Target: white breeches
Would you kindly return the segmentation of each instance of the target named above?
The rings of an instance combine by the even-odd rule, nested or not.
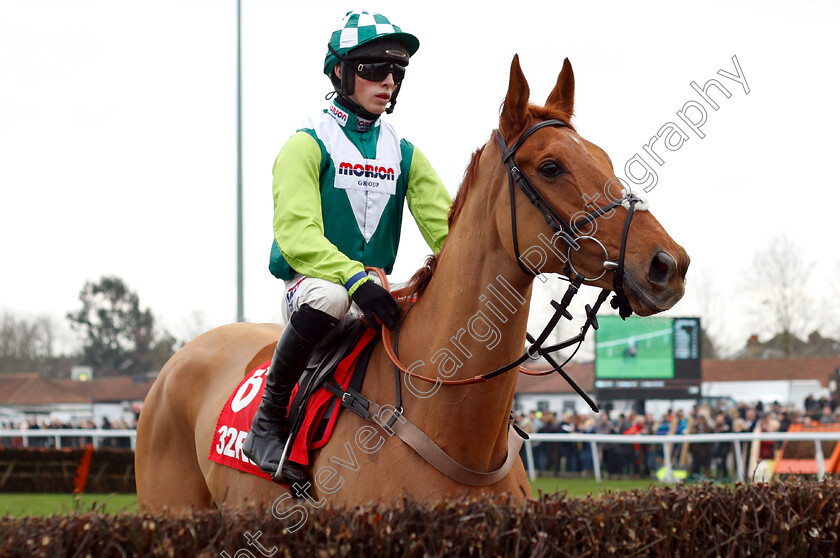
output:
[[[351,307],[351,300],[344,286],[324,280],[296,274],[293,278],[285,282],[285,294],[282,312],[284,320],[288,323],[290,315],[306,303],[312,308],[321,311],[341,320]]]

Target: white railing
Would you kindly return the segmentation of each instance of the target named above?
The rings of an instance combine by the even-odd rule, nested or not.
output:
[[[98,448],[103,438],[130,438],[130,448],[134,451],[136,443],[136,430],[130,429],[0,429],[0,439],[7,438],[22,438],[22,447],[29,447],[31,438],[53,438],[55,448],[61,448],[61,440],[69,438],[91,438],[94,448]]]
[[[537,442],[588,442],[591,447],[593,471],[597,482],[601,481],[600,459],[598,443],[623,444],[663,444],[663,463],[666,468],[665,482],[674,482],[673,467],[671,454],[672,444],[731,442],[734,450],[736,470],[736,479],[746,479],[741,443],[756,441],[783,441],[787,440],[806,441],[814,441],[815,449],[815,459],[820,479],[825,475],[825,458],[823,454],[821,441],[840,440],[840,430],[831,432],[778,432],[714,434],[643,435],[597,434],[533,433],[525,443],[527,467],[529,476],[533,481],[536,477],[532,443]]]
[[[821,441],[840,441],[840,431],[832,432],[774,432],[727,434],[636,435],[537,433],[530,434],[530,439],[525,441],[526,465],[531,480],[536,478],[532,444],[550,442],[582,442],[591,444],[592,464],[595,477],[598,482],[602,481],[599,447],[598,443],[621,444],[663,444],[663,462],[666,469],[665,481],[674,482],[672,455],[672,444],[732,442],[735,457],[736,479],[747,479],[741,444],[745,442],[762,441],[813,441],[818,474],[821,479],[825,474],[825,457],[822,450]],[[97,429],[0,429],[0,438],[22,438],[22,447],[29,447],[29,438],[53,438],[55,448],[61,448],[61,438],[91,438],[94,447],[98,449],[103,438],[129,438],[131,450],[136,448],[136,430],[128,429],[111,430]]]

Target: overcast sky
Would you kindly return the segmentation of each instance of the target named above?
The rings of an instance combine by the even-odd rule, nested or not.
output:
[[[653,213],[692,256],[687,298],[672,313],[694,315],[705,305],[713,308],[715,325],[736,345],[755,327],[743,302],[754,253],[783,233],[795,241],[812,268],[811,287],[822,297],[837,280],[837,131],[840,127],[837,105],[840,8],[836,2],[703,2],[699,3],[593,2],[294,2],[243,0],[243,68],[245,315],[250,321],[280,321],[281,284],[266,270],[272,234],[271,168],[275,155],[306,114],[325,108],[330,84],[322,72],[326,41],[348,9],[380,11],[421,40],[390,122],[424,151],[454,195],[470,155],[497,124],[513,53],[519,53],[535,101],[542,105],[566,56],[573,62],[577,85],[575,122],[582,135],[606,149],[619,172],[668,121],[683,124],[676,114],[688,101],[702,101],[690,84],[717,78],[732,97],[711,92],[720,109],[708,110],[703,139],[692,132],[677,152],[660,151],[663,165],[654,165],[659,182],[650,193]],[[163,325],[178,335],[236,320],[236,4],[233,0],[103,1],[0,0],[0,238],[2,242],[0,309],[25,316],[52,315],[64,326],[64,315],[79,306],[78,293],[85,281],[112,274],[123,278]],[[408,278],[428,252],[408,213],[394,281]],[[736,56],[749,89],[717,72],[736,73],[732,58]]]

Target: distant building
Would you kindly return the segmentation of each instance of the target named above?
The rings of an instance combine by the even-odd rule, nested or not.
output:
[[[708,397],[730,397],[738,401],[789,404],[802,408],[804,400],[809,394],[817,398],[837,391],[840,386],[840,356],[806,358],[718,360],[702,360],[702,395]],[[529,376],[520,374],[517,382],[514,406],[515,411],[548,410],[555,412],[575,411],[579,414],[589,412],[589,408],[580,396],[557,373],[546,376]],[[572,363],[564,367],[567,373],[602,406],[602,402],[597,400],[594,384],[594,363]],[[677,407],[690,407],[692,403],[688,403]]]
[[[45,379],[37,373],[0,374],[0,406],[8,413],[21,414],[29,418],[36,418],[43,419],[52,418],[55,412],[76,417],[90,417],[92,410],[92,400],[67,389],[54,380]]]
[[[760,342],[757,334],[750,336],[744,348],[734,355],[733,359],[774,359],[804,357],[840,357],[840,342],[830,338],[823,337],[816,330],[809,335],[807,340],[803,341],[791,333],[780,333],[765,342]]]
[[[35,372],[14,374],[0,374],[0,417],[24,417],[28,419],[69,421],[76,420],[93,420],[98,427],[105,416],[112,422],[122,420],[131,425],[154,381],[145,379],[137,383],[128,377],[115,377],[85,381],[45,379]]]
[[[514,401],[514,411],[528,412],[532,410],[551,411],[556,413],[569,412],[575,412],[581,414],[590,412],[588,405],[559,374],[553,373],[546,376],[534,376],[519,374]],[[563,368],[577,384],[594,397],[593,389],[594,383],[594,363],[571,363]],[[535,369],[541,365],[534,365]],[[547,366],[542,364],[542,369]]]
[[[837,379],[840,374],[840,355],[827,357],[732,360],[721,360],[703,361],[703,394],[711,396],[729,396],[738,401],[771,403],[775,401],[784,404],[791,403],[802,409],[805,398],[809,395],[816,397],[829,396],[831,391],[837,391]]]

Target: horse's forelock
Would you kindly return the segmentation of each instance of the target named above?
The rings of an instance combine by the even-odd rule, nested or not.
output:
[[[570,129],[575,130],[574,126],[571,123],[571,119],[570,115],[556,109],[552,108],[534,105],[529,105],[530,114],[534,117],[536,121],[542,121],[554,119],[563,121]]]

